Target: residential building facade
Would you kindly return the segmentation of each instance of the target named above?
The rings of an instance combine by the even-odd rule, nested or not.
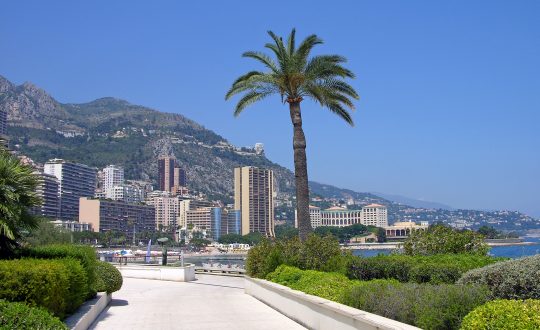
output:
[[[274,226],[274,198],[275,192],[273,171],[255,167],[245,167],[235,168],[234,173],[234,192],[235,196],[234,203],[234,209],[241,211],[241,234],[244,235],[253,232],[259,232],[268,237],[275,237]]]
[[[61,159],[50,159],[44,166],[44,173],[55,176],[59,182],[59,212],[58,217],[62,220],[74,220],[78,219],[79,213],[79,201],[80,197],[89,197],[94,196],[96,185],[96,170],[86,165],[69,162]]]
[[[147,205],[125,203],[124,201],[103,200],[85,197],[81,197],[79,207],[79,223],[89,223],[93,232],[104,232],[111,231],[123,233],[128,239],[133,239],[133,235],[142,232],[154,232],[156,227],[155,222],[155,210],[153,206]]]
[[[56,176],[44,173],[38,172],[34,172],[38,177],[38,184],[36,188],[36,194],[41,200],[41,204],[33,209],[33,213],[51,219],[57,219],[59,215],[59,206],[60,202],[59,195],[59,182]]]

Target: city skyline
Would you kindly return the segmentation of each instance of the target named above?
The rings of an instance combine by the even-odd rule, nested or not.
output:
[[[17,83],[29,80],[49,91],[62,102],[82,102],[109,95],[164,111],[181,113],[222,135],[237,146],[265,143],[265,154],[272,160],[291,168],[290,127],[278,102],[271,100],[234,120],[232,116],[233,103],[224,103],[223,95],[231,78],[254,65],[239,58],[242,51],[260,48],[266,41],[265,31],[270,28],[283,35],[294,25],[301,37],[315,32],[326,41],[320,51],[346,54],[359,79],[353,82],[362,96],[354,117],[358,127],[350,129],[312,104],[305,108],[309,179],[359,191],[377,191],[444,203],[457,208],[519,210],[538,217],[540,212],[535,193],[540,171],[538,112],[540,102],[534,92],[539,88],[537,58],[538,54],[536,14],[540,8],[537,2],[526,1],[514,6],[501,1],[472,3],[463,1],[437,6],[421,1],[407,5],[395,3],[391,11],[378,4],[353,4],[347,18],[331,27],[313,23],[322,11],[319,4],[299,11],[299,17],[276,18],[266,14],[245,18],[253,27],[248,31],[234,21],[239,18],[232,8],[214,4],[221,17],[206,12],[199,23],[199,4],[189,4],[179,7],[173,4],[127,6],[123,3],[102,4],[109,9],[103,12],[97,5],[47,4],[33,3],[9,4],[0,16],[5,41],[0,47],[5,59],[0,65],[0,74]],[[199,40],[206,40],[218,31],[203,26],[210,19],[216,21],[230,37],[207,45]],[[348,162],[327,162],[328,155],[347,152],[351,158]],[[223,49],[223,61],[213,63],[208,56],[212,48]],[[199,45],[198,52],[183,46],[181,40]],[[197,59],[197,70],[181,64]],[[18,25],[23,13],[30,24]],[[261,9],[255,4],[247,9],[254,13]],[[97,27],[85,17],[102,22]],[[204,83],[208,85],[204,92],[196,88]],[[159,22],[151,18],[152,13],[161,18]],[[38,10],[26,11],[24,5]],[[91,28],[101,33],[87,33]],[[268,123],[264,128],[255,123]],[[206,79],[214,73],[216,79]]]

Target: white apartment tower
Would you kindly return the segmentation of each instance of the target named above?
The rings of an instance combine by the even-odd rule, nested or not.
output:
[[[62,220],[77,220],[79,216],[79,197],[89,197],[94,196],[96,185],[96,170],[85,165],[68,162],[62,159],[52,159],[44,164],[44,173],[55,176],[59,182],[59,218]]]
[[[109,165],[103,169],[103,175],[104,179],[103,186],[103,190],[107,198],[112,198],[108,196],[111,194],[110,191],[113,187],[121,185],[124,183],[124,171],[123,167],[115,165]]]

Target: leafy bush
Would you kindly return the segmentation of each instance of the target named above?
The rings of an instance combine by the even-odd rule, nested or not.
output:
[[[423,231],[413,231],[404,244],[404,252],[408,255],[423,255],[446,254],[462,254],[485,255],[490,249],[484,241],[484,237],[480,234],[467,230],[458,230],[442,225],[434,225]]]
[[[85,271],[88,284],[88,292],[87,299],[94,297],[96,293],[96,272],[95,268],[97,263],[96,253],[93,247],[81,245],[67,245],[49,245],[30,248],[21,250],[20,255],[24,257],[28,257],[40,259],[47,259],[68,258],[66,257],[77,259],[83,267]]]
[[[381,255],[369,258],[354,258],[349,264],[347,274],[349,278],[362,280],[381,279],[396,279],[401,282],[406,282],[429,283],[435,284],[442,283],[454,283],[468,270],[485,266],[501,260],[500,258],[462,254],[456,255],[411,256],[405,255]]]
[[[88,292],[87,278],[84,269],[77,260],[69,258],[64,259],[46,260],[31,259],[9,260],[0,261],[0,299],[5,299],[9,301],[20,301],[25,302],[32,306],[41,306],[60,318],[74,311],[84,302]]]
[[[328,271],[339,271],[345,273],[352,256],[343,254],[340,248],[338,241],[332,237],[320,237],[316,235],[310,235],[306,241],[302,242],[297,238],[274,242],[266,240],[249,250],[246,262],[246,268],[248,275],[253,277],[264,278],[270,273],[274,271],[279,265],[284,264],[302,269],[306,269]]]
[[[540,299],[540,255],[537,255],[529,257],[497,263],[481,268],[472,270],[464,274],[457,283],[467,284],[471,283],[488,285],[494,297],[505,299],[526,299],[531,298],[536,299]]]
[[[66,325],[57,318],[53,316],[43,309],[29,306],[23,303],[15,302],[7,302],[3,300],[0,300],[0,330],[9,330],[13,329],[30,330],[61,330],[68,329]]]
[[[466,316],[463,320],[461,330],[477,330],[500,329],[540,329],[540,300],[497,300],[489,302],[475,309]]]
[[[420,327],[427,330],[432,329],[458,329],[463,317],[477,306],[486,302],[489,298],[489,290],[481,286],[461,286],[445,284],[439,285],[408,283],[401,283],[395,280],[372,280],[355,286],[347,292],[344,298],[344,303],[350,306],[399,321]]]
[[[300,270],[299,268],[283,265],[281,265],[273,272],[267,275],[267,280],[290,287],[290,288],[338,302],[342,302],[343,296],[352,286],[355,282],[348,279],[345,275],[338,273],[332,273],[309,270]]]
[[[123,281],[122,275],[118,269],[114,266],[106,262],[99,261],[96,267],[97,281],[96,290],[99,292],[105,292],[110,293],[118,291],[122,287]]]
[[[342,274],[300,269],[283,265],[267,276],[268,280],[287,286],[293,289],[345,304],[356,308],[427,329],[457,329],[464,316],[476,307],[488,301],[490,294],[486,287],[474,285],[462,286],[445,284],[439,285],[408,283],[402,283],[394,279],[387,280],[381,279],[366,281],[351,280]]]

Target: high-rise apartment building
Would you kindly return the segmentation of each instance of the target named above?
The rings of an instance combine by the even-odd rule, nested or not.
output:
[[[235,168],[234,173],[234,188],[235,198],[234,209],[241,211],[241,234],[244,235],[253,232],[259,232],[268,237],[275,237],[274,228],[274,178],[273,171],[249,166],[245,167]]]
[[[109,192],[113,187],[118,186],[124,184],[124,171],[123,167],[115,165],[109,165],[103,169],[103,186],[102,188],[106,195],[106,196],[110,194]],[[109,198],[111,197],[106,197]]]
[[[89,223],[93,232],[104,232],[111,231],[123,233],[129,239],[133,239],[133,235],[142,232],[155,232],[155,210],[153,206],[127,203],[120,201],[102,200],[91,198],[80,198],[79,223]]]
[[[187,226],[188,226],[195,230],[201,231],[206,234],[206,238],[211,238],[217,241],[222,235],[227,234],[227,211],[219,207],[203,207],[196,209],[187,211],[186,216]]]
[[[58,217],[62,220],[76,220],[79,216],[79,197],[89,197],[94,196],[96,185],[96,170],[85,165],[81,164],[73,163],[60,159],[50,159],[44,166],[44,173],[55,176],[59,182],[59,212]]]
[[[174,170],[176,163],[175,158],[170,156],[163,156],[158,159],[158,182],[159,190],[166,191],[170,192],[172,187],[174,186]]]
[[[0,110],[0,135],[8,136],[7,135],[7,112],[2,110]]]
[[[163,156],[158,159],[158,180],[159,190],[164,191],[171,192],[175,193],[180,190],[181,191],[180,187],[186,187],[186,174],[185,170],[179,167],[175,158],[171,156]]]
[[[155,221],[156,229],[174,228],[176,230],[177,223],[179,214],[179,201],[178,197],[168,196],[164,195],[162,196],[153,197],[152,203],[155,209]]]
[[[108,189],[104,196],[104,198],[108,199],[117,200],[123,201],[127,203],[143,203],[145,196],[144,191],[140,188],[136,186],[127,184],[123,184],[121,185],[116,185]]]
[[[57,178],[52,175],[39,172],[34,172],[39,177],[38,182],[36,189],[36,194],[41,200],[41,204],[33,209],[33,213],[38,215],[52,219],[57,219],[59,214],[59,182]]]
[[[230,234],[236,234],[240,235],[241,233],[241,211],[237,210],[228,210],[227,215],[227,233]]]

